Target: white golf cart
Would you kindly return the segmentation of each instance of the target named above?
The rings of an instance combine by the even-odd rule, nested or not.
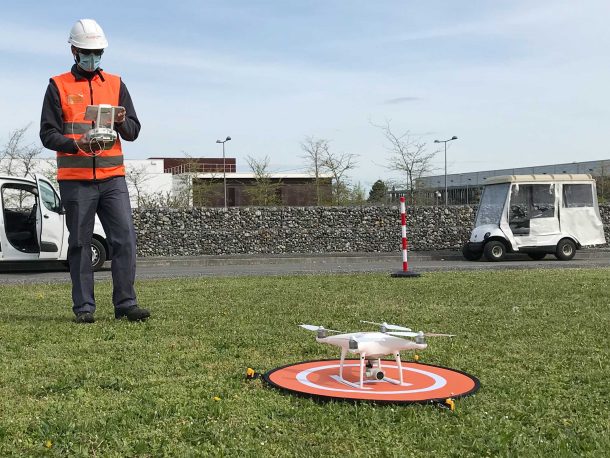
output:
[[[489,261],[501,261],[507,252],[520,252],[528,254],[533,260],[539,260],[552,253],[560,260],[569,260],[573,258],[577,248],[605,243],[604,231],[598,207],[595,180],[588,174],[556,174],[554,175],[519,175],[501,176],[488,178],[483,190],[474,228],[469,241],[463,246],[463,256],[469,260],[477,260],[484,256]]]
[[[65,223],[65,216],[58,193],[50,182],[44,177],[37,175],[35,179],[0,176],[0,261],[48,261],[52,260],[67,261],[68,233]],[[92,246],[92,263],[94,270],[99,270],[107,259],[109,253],[105,234],[100,223],[96,216]]]

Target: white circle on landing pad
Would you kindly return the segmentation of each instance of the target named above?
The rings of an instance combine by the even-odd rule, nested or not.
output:
[[[380,391],[376,389],[373,393],[378,394],[401,394],[420,393],[432,391],[442,388],[447,384],[447,380],[443,377],[435,373],[415,368],[402,366],[404,382],[404,371],[409,371],[431,378],[431,384],[426,387],[403,390]],[[296,375],[296,380],[306,386],[319,390],[348,393],[361,393],[365,390],[360,389],[338,388],[333,388],[315,383],[309,380],[309,376],[316,372],[335,368],[339,370],[341,364],[332,364],[330,365],[320,366],[306,369],[300,372]],[[356,364],[344,364],[343,368],[352,367],[360,367],[360,363]],[[390,368],[397,369],[397,365],[392,365],[382,364],[381,368]]]

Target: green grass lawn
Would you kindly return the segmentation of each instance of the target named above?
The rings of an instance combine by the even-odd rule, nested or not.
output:
[[[341,275],[199,279],[138,282],[139,302],[152,310],[154,319],[142,324],[113,320],[109,283],[98,284],[96,291],[99,303],[94,326],[71,323],[70,285],[0,286],[0,455],[191,456],[432,456],[606,456],[610,447],[610,298],[610,269],[428,273],[418,279],[395,279],[385,275]],[[431,339],[420,361],[466,371],[479,378],[483,387],[473,396],[457,400],[455,412],[429,405],[376,405],[336,402],[322,403],[286,395],[244,377],[247,366],[262,371],[301,360],[336,357],[339,352],[315,342],[314,335],[296,326],[303,322],[344,330],[359,330],[359,320],[383,320],[428,331],[456,333],[456,339]]]

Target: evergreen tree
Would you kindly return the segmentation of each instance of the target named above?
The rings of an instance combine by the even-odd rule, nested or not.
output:
[[[387,196],[388,189],[385,183],[381,180],[377,180],[373,185],[371,190],[369,192],[368,203],[383,203],[387,202]]]

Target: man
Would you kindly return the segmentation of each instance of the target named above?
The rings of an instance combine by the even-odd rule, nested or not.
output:
[[[45,96],[42,109],[40,137],[45,148],[57,151],[58,181],[69,233],[68,259],[72,284],[72,300],[76,323],[93,323],[96,306],[94,295],[94,284],[91,255],[91,242],[96,212],[107,235],[112,260],[113,298],[116,319],[126,317],[131,321],[142,321],[150,316],[149,311],[138,307],[134,288],[135,272],[136,239],[126,182],[121,144],[118,138],[110,149],[101,149],[97,143],[89,140],[83,134],[92,128],[92,122],[84,120],[87,105],[107,104],[122,107],[116,117],[115,129],[123,140],[132,141],[138,137],[140,126],[130,95],[120,77],[104,72],[99,66],[102,55],[108,43],[102,28],[93,19],[83,19],[76,22],[70,32],[69,41],[75,63],[69,72],[51,78]]]

